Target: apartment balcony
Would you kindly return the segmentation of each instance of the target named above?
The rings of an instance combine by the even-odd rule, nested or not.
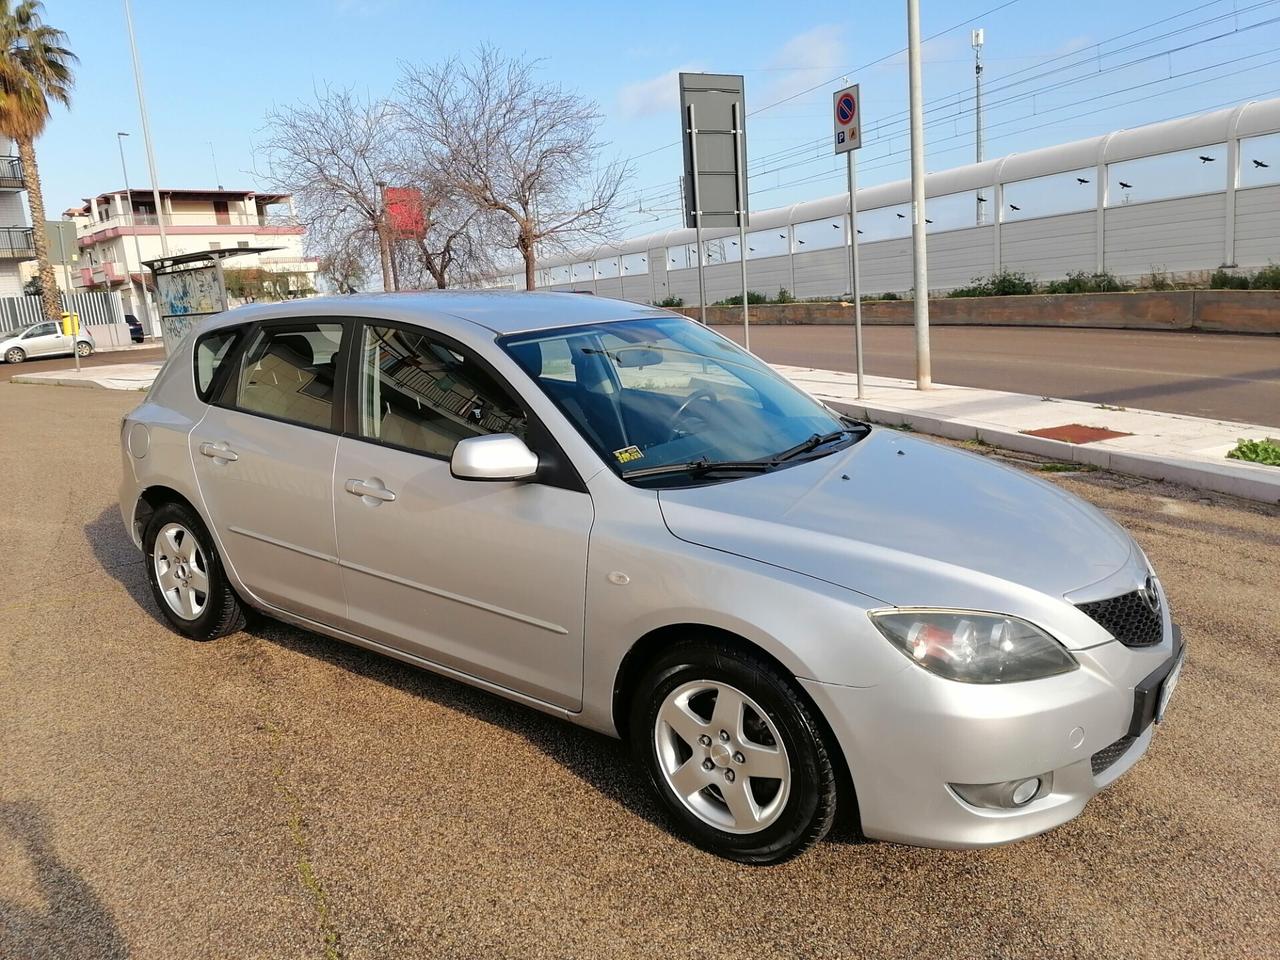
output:
[[[221,214],[212,211],[208,213],[180,213],[160,215],[148,213],[139,213],[105,217],[91,222],[82,222],[78,228],[78,239],[100,240],[120,235],[158,235],[162,223],[167,234],[180,235],[258,234],[266,235],[302,234],[304,229],[297,217],[285,214],[247,214],[232,212]]]
[[[20,158],[11,156],[0,156],[0,190],[18,190],[25,189],[25,180]]]
[[[0,259],[15,259],[24,260],[33,258],[35,254],[33,239],[32,228],[28,227],[0,227]]]

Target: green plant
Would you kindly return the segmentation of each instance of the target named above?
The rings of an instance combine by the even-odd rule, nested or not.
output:
[[[1152,270],[1140,280],[1138,285],[1139,289],[1159,291],[1175,290],[1175,283],[1165,268],[1153,266]]]
[[[1237,446],[1227,453],[1227,458],[1274,466],[1280,466],[1280,440],[1273,438],[1268,438],[1261,440],[1249,440],[1241,438],[1238,442]]]
[[[1272,263],[1253,274],[1249,281],[1250,288],[1256,290],[1280,290],[1280,264]]]
[[[1213,289],[1233,289],[1237,290],[1250,289],[1250,279],[1247,275],[1237,274],[1220,267],[1211,274],[1208,281],[1208,288]]]
[[[675,296],[668,296],[657,303],[657,306],[667,308],[676,308],[684,306],[684,302],[683,298]]]
[[[968,286],[953,289],[946,296],[953,298],[1025,295],[1037,293],[1037,282],[1018,271],[1002,270],[988,277],[975,277]]]
[[[780,304],[787,304],[795,302],[795,298],[788,289],[784,287],[780,287],[774,302]]]
[[[1069,274],[1065,279],[1050,281],[1044,286],[1044,292],[1052,294],[1119,292],[1127,290],[1129,286],[1108,271],[1091,272],[1079,271]]]
[[[767,296],[755,291],[747,291],[747,301],[748,305],[757,305],[769,303]],[[733,306],[742,304],[742,297],[740,294],[735,296],[716,301],[714,305],[719,306]]]
[[[880,294],[864,294],[859,298],[864,302],[882,300],[900,300],[901,298],[897,293],[890,291]]]

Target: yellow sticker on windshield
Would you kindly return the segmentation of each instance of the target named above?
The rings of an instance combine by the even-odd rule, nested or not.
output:
[[[644,454],[637,446],[632,445],[612,452],[616,459],[621,464],[626,464],[643,458]]]

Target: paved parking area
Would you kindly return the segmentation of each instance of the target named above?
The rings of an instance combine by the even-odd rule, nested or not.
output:
[[[1280,510],[1097,473],[1055,480],[1101,505],[1134,532],[1163,575],[1192,652],[1168,720],[1147,758],[1073,822],[1041,838],[987,851],[944,852],[861,842],[846,828],[799,860],[769,870],[744,868],[696,851],[669,835],[618,744],[490,696],[323,638],[267,621],[209,646],[184,641],[160,624],[116,509],[118,419],[137,395],[0,383],[0,470],[7,479],[0,514],[0,958],[581,957],[1274,957],[1280,938],[1280,592],[1277,588]]]

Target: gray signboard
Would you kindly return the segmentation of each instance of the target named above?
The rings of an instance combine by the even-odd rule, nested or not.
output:
[[[684,192],[685,222],[688,227],[726,227],[745,226],[747,222],[745,109],[743,76],[682,72],[679,77],[684,153],[685,188]]]

